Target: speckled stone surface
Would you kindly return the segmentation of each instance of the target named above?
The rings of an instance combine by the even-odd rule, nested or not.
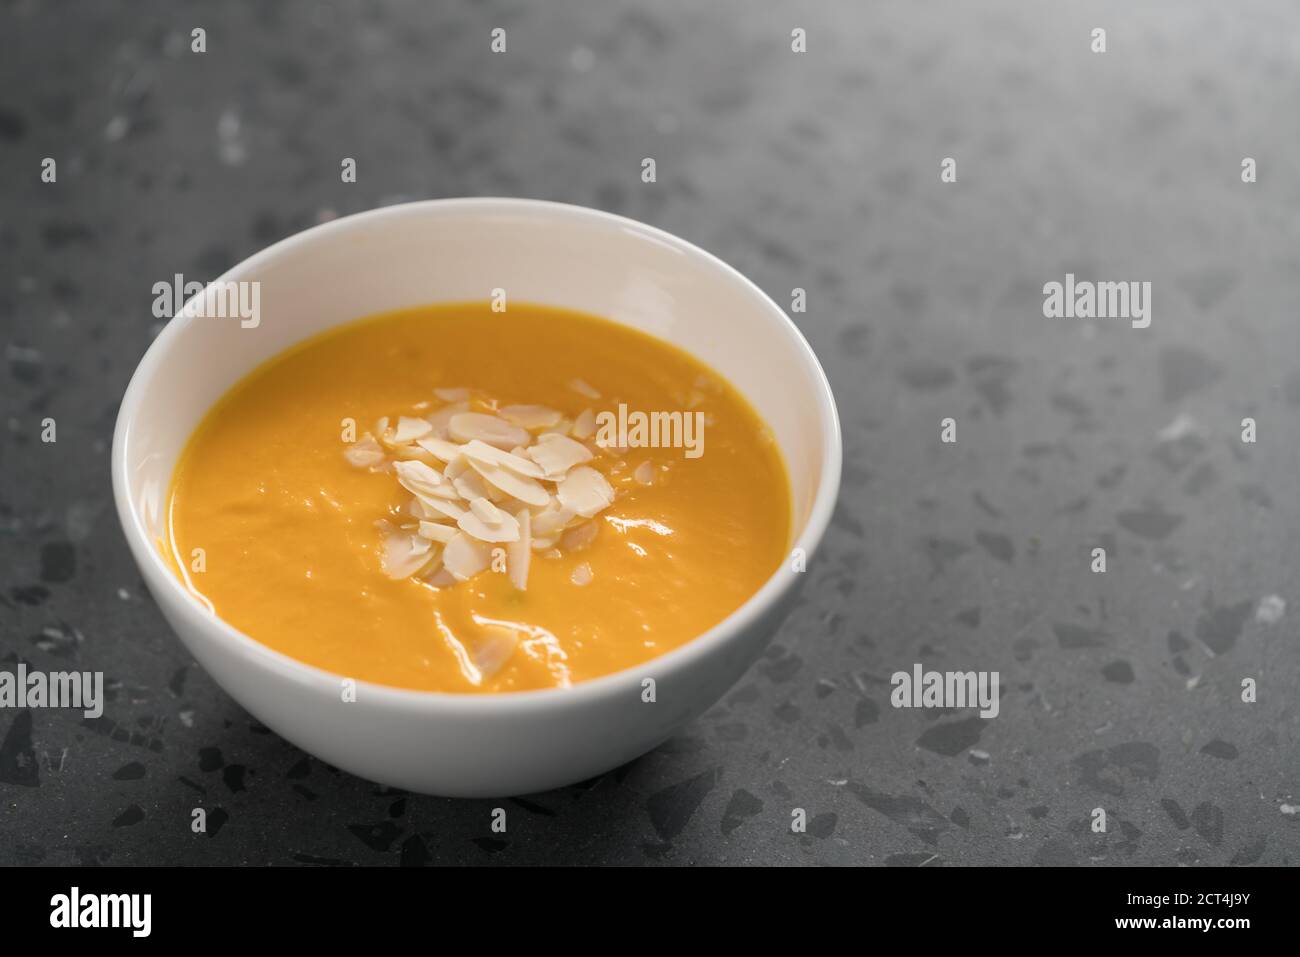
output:
[[[1299,58],[1292,3],[1093,3],[690,4],[98,3],[68,7],[6,0],[0,7],[0,401],[0,668],[104,670],[111,694],[101,721],[58,710],[0,710],[0,864],[260,863],[1285,864],[1300,860],[1300,587],[1300,428],[1300,177]],[[111,509],[107,455],[118,399],[156,330],[151,285],[178,272],[205,279],[273,241],[330,216],[419,197],[524,195],[598,206],[659,225],[720,254],[784,304],[803,286],[809,309],[794,317],[823,361],[839,400],[846,442],[842,501],[799,606],[764,658],[712,711],[656,752],[586,785],[505,802],[441,800],[394,792],[336,771],[292,748],[241,710],[187,656],[142,588]],[[912,666],[1000,671],[1004,687],[999,717],[891,708],[889,675]],[[1065,276],[1153,283],[1153,325],[1043,318],[1041,287]],[[488,53],[491,28],[507,29],[507,54]],[[208,809],[208,834],[190,833],[192,808]],[[340,183],[341,157],[357,158],[358,182]],[[641,157],[657,158],[658,183],[640,182]],[[44,156],[58,159],[58,183],[40,183]],[[207,53],[188,52],[194,26],[207,29]],[[956,419],[957,443],[939,442],[939,420]],[[495,805],[508,809],[507,834],[489,830]],[[1108,52],[1091,53],[1089,32],[1107,28]],[[957,159],[957,183],[940,183],[939,162]],[[1107,573],[1089,571],[1095,546],[1108,549]],[[790,51],[794,27],[807,29],[808,53]],[[1258,442],[1241,442],[1242,418],[1257,420]],[[57,420],[57,443],[40,442],[43,418]],[[1258,183],[1241,182],[1245,156],[1258,161]],[[1241,701],[1242,678],[1258,681],[1258,701]],[[1095,807],[1107,809],[1107,833],[1089,829]],[[791,833],[792,809],[806,809],[807,832]]]

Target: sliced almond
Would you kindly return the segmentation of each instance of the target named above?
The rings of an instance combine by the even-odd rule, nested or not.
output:
[[[432,550],[430,542],[408,532],[388,526],[384,531],[381,556],[381,564],[385,575],[394,580],[406,579],[419,572],[436,557]]]
[[[648,460],[640,463],[634,471],[633,476],[634,480],[644,486],[649,486],[653,484],[654,474],[654,470],[652,465]]]
[[[531,514],[526,508],[520,510],[514,517],[519,527],[519,538],[506,546],[507,560],[507,567],[510,579],[515,588],[521,591],[526,590],[531,556]]]
[[[482,635],[472,646],[471,657],[483,680],[492,678],[506,665],[514,654],[519,644],[519,635],[516,630],[502,625],[489,624],[482,626]]]
[[[444,499],[429,497],[420,497],[420,503],[426,513],[440,514],[442,516],[458,522],[466,512],[465,508],[456,502]]]
[[[450,498],[425,496],[415,496],[406,506],[405,511],[418,521],[424,520],[436,522],[455,521],[463,510],[463,506],[457,497]],[[438,508],[426,503],[436,500]],[[455,514],[447,514],[449,510]]]
[[[412,444],[394,444],[391,449],[391,454],[395,460],[417,460],[436,468],[440,463],[424,449]]]
[[[584,562],[576,566],[571,574],[571,580],[573,584],[580,586],[584,586],[590,583],[594,576],[591,568],[588,563]]]
[[[469,403],[465,401],[451,404],[430,414],[425,417],[432,427],[432,435],[438,438],[445,439],[450,438],[449,424],[451,416],[468,411]]]
[[[528,449],[529,456],[543,471],[548,478],[561,478],[572,467],[590,461],[593,457],[592,452],[583,444],[565,436],[554,434],[550,434]]]
[[[502,407],[499,411],[500,416],[515,425],[525,429],[549,428],[554,426],[562,420],[563,414],[559,411],[542,405],[509,405]]]
[[[571,434],[578,439],[588,439],[596,433],[596,416],[592,408],[587,408],[575,419],[571,427]]]
[[[457,534],[457,529],[452,526],[422,519],[419,524],[419,532],[420,536],[435,542],[446,544]]]
[[[463,454],[457,456],[448,462],[443,472],[445,478],[452,481],[470,468],[469,463],[467,458]]]
[[[601,394],[592,386],[584,380],[580,378],[575,378],[568,383],[569,388],[591,399],[597,399],[601,398]]]
[[[539,479],[545,477],[542,468],[530,459],[508,452],[479,440],[475,439],[462,446],[461,450],[466,457],[486,464],[502,466],[523,476]]]
[[[433,427],[426,419],[404,416],[400,416],[397,425],[392,434],[392,441],[397,444],[404,444],[425,436],[433,431]]]
[[[532,529],[535,534],[542,537],[558,535],[577,517],[575,512],[556,503],[554,506],[539,513],[532,521]]]
[[[456,584],[457,580],[446,568],[440,561],[426,571],[423,577],[428,584],[438,588],[443,588],[452,586]]]
[[[476,541],[467,534],[459,532],[449,541],[443,550],[442,559],[445,569],[458,581],[465,581],[487,568],[491,557],[490,545]]]
[[[416,496],[416,501],[425,500],[437,500],[458,505],[462,504],[461,496],[452,483],[446,482],[434,488],[431,493],[421,493]],[[418,517],[430,517],[437,518],[444,514],[444,510],[438,510],[427,515],[418,509],[411,512]]]
[[[546,506],[551,500],[550,493],[536,480],[520,475],[502,466],[489,464],[470,459],[470,465],[483,479],[503,492],[529,505]]]
[[[458,444],[436,436],[430,436],[416,440],[415,444],[429,453],[444,463],[450,463],[461,452],[462,446]]]
[[[475,412],[465,412],[451,416],[449,423],[450,436],[458,441],[467,442],[476,439],[501,449],[506,450],[529,441],[529,434],[524,430],[496,416]]]
[[[550,506],[532,506],[493,487],[494,492],[498,495],[490,500],[499,510],[514,515],[521,509],[539,512]]]
[[[469,502],[479,498],[490,498],[501,493],[497,490],[490,486],[475,472],[471,469],[467,469],[454,479],[453,483],[461,498]]]
[[[385,458],[384,450],[370,433],[366,433],[360,440],[349,445],[344,454],[350,464],[357,467],[368,467],[382,463]]]
[[[601,473],[587,466],[580,466],[569,471],[566,477],[558,484],[557,494],[560,504],[582,516],[590,518],[610,505],[614,499],[613,489]]]
[[[587,521],[570,528],[564,532],[560,539],[559,544],[564,551],[579,551],[588,547],[595,541],[598,531],[598,527],[595,521]]]
[[[499,521],[492,523],[485,521],[476,511],[468,511],[456,522],[461,530],[482,542],[501,543],[518,541],[520,534],[520,525],[514,517],[504,512],[499,512]]]
[[[409,491],[418,496],[432,496],[436,494],[435,490],[442,484],[443,476],[424,462],[413,460],[411,461],[398,461],[393,463],[400,484]]]
[[[457,502],[461,501],[461,495],[452,482],[444,481],[443,483],[433,488],[430,493],[425,494],[421,497],[428,498],[434,498],[446,501]]]
[[[498,509],[488,500],[484,498],[478,498],[472,500],[470,504],[471,511],[481,519],[489,524],[499,524],[502,520],[503,513]]]

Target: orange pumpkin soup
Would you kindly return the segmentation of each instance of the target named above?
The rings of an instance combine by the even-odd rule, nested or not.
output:
[[[783,461],[765,424],[732,386],[699,361],[665,342],[597,317],[548,307],[512,304],[504,314],[478,303],[433,306],[391,313],[343,326],[299,344],[255,370],[217,403],[191,437],[174,473],[169,504],[170,540],[162,546],[183,582],[221,618],[268,647],[342,676],[403,688],[457,692],[496,692],[567,686],[644,662],[694,638],[742,605],[780,565],[790,535],[790,494]]]

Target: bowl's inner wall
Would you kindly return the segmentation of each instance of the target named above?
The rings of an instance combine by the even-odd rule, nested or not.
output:
[[[164,534],[165,496],[174,464],[190,433],[217,399],[254,367],[294,343],[334,325],[384,311],[442,301],[488,300],[495,288],[505,289],[509,301],[540,303],[586,311],[644,330],[690,351],[723,374],[746,395],[773,430],[786,461],[792,485],[794,538],[803,533],[816,493],[824,451],[819,379],[810,353],[771,305],[728,270],[633,227],[561,207],[506,208],[489,205],[472,207],[394,207],[376,215],[341,221],[236,266],[223,280],[260,282],[260,323],[245,329],[237,318],[179,316],[171,322],[137,382],[139,407],[123,448],[131,502],[152,539]]]

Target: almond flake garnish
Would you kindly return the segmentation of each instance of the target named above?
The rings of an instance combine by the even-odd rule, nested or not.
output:
[[[567,437],[550,432],[526,451],[548,478],[562,478],[571,467],[590,461],[593,457],[592,452],[583,444]]]
[[[468,461],[463,454],[458,453],[447,465],[444,470],[444,476],[449,480],[453,481],[470,468]]]
[[[442,557],[444,568],[459,581],[465,581],[487,568],[491,559],[490,547],[485,543],[476,540],[462,531],[454,536],[444,548]]]
[[[525,507],[514,516],[519,528],[519,539],[507,545],[507,566],[511,581],[515,588],[522,591],[526,589],[531,556],[531,514]]]
[[[474,644],[470,656],[483,681],[493,677],[512,657],[519,644],[519,635],[516,630],[500,625],[490,624],[482,626],[482,638]]]
[[[433,431],[433,426],[425,419],[401,416],[392,437],[392,441],[397,444],[404,444],[427,435]]]
[[[452,416],[469,410],[469,401],[461,401],[445,407],[430,414],[425,417],[432,427],[432,436],[442,439],[448,439],[450,435],[449,424]]]
[[[548,504],[551,498],[550,493],[536,480],[517,474],[502,466],[488,464],[470,459],[470,465],[483,479],[503,492],[527,504],[542,507]]]
[[[454,527],[422,519],[419,524],[419,533],[421,537],[443,544],[448,542],[458,533]]]
[[[597,432],[596,416],[592,408],[587,408],[575,419],[571,428],[571,434],[578,439],[588,439]]]
[[[485,464],[501,466],[522,476],[539,479],[544,477],[543,469],[529,459],[511,452],[507,452],[479,440],[475,439],[460,447],[465,456]]]
[[[563,531],[576,518],[576,513],[556,503],[539,513],[532,521],[532,532],[539,537],[548,537],[556,535]]]
[[[505,546],[507,572],[514,589],[526,591],[533,551],[552,559],[590,547],[600,528],[593,518],[613,503],[616,493],[605,475],[589,464],[610,450],[595,451],[582,441],[595,432],[595,414],[589,407],[571,421],[562,411],[545,406],[519,404],[498,408],[492,396],[470,392],[465,389],[438,389],[433,392],[447,404],[431,412],[426,401],[413,407],[422,414],[385,417],[344,452],[351,465],[394,477],[413,497],[394,512],[394,521],[380,520],[381,539],[380,560],[385,575],[396,580],[411,578],[436,588],[452,587],[490,568],[495,548]],[[482,661],[485,678],[505,664],[518,644],[518,634],[507,628],[470,655]],[[595,577],[589,564],[583,562],[571,572],[574,584],[585,585]],[[593,399],[600,395],[583,380],[574,380],[569,387]],[[654,476],[649,462],[643,462],[633,477],[645,484]],[[614,474],[626,467],[614,461]]]
[[[550,428],[559,423],[564,416],[560,411],[540,405],[511,405],[502,407],[499,411],[500,416],[515,425],[525,429]]]
[[[489,522],[483,519],[477,511],[472,510],[466,512],[458,521],[459,528],[481,542],[496,543],[516,542],[520,537],[520,523],[512,516],[498,510],[499,522]]]
[[[385,460],[384,450],[370,433],[366,433],[362,438],[348,447],[344,453],[349,463],[357,467],[367,467],[380,464]]]
[[[442,588],[454,585],[458,582],[453,575],[440,563],[433,569],[432,574],[427,573],[423,576],[425,581],[437,588]]]
[[[381,562],[385,575],[391,579],[398,580],[410,577],[424,569],[434,557],[429,541],[392,526],[386,522],[381,525],[383,536],[383,550],[381,554]]]
[[[470,509],[476,516],[489,525],[496,525],[502,522],[503,513],[485,498],[475,498],[470,503]]]
[[[425,493],[419,496],[423,498],[434,498],[457,503],[461,501],[461,496],[452,481],[444,481],[443,483],[433,488],[430,493]]]
[[[450,418],[449,427],[452,438],[465,443],[475,439],[504,450],[527,443],[530,437],[527,431],[493,415],[475,412],[467,412],[454,415]]]
[[[429,453],[444,463],[450,463],[460,453],[461,447],[457,444],[435,436],[418,439],[415,444]]]
[[[557,486],[557,496],[562,506],[570,509],[583,517],[590,518],[613,503],[614,495],[613,489],[602,474],[587,466],[580,466],[571,470]]]
[[[578,551],[584,549],[594,542],[599,529],[594,521],[588,521],[568,529],[560,539],[560,547],[567,551]]]
[[[471,468],[459,473],[453,481],[453,484],[461,498],[469,502],[481,498],[489,499],[500,496],[500,492],[490,486]]]
[[[443,499],[425,497],[418,500],[423,509],[426,516],[431,518],[444,517],[457,521],[466,513],[465,508],[457,502]]]
[[[409,491],[418,496],[432,496],[436,494],[434,490],[442,483],[442,475],[426,464],[416,460],[410,461],[395,461],[392,466],[397,474],[399,483]]]
[[[597,399],[601,398],[601,394],[592,386],[584,380],[580,378],[575,378],[568,383],[569,388],[591,399]]]
[[[640,484],[646,486],[653,485],[654,473],[653,467],[647,459],[638,465],[633,474],[633,479]]]
[[[396,460],[417,460],[435,466],[436,462],[428,452],[417,446],[410,444],[395,444],[389,450]]]

